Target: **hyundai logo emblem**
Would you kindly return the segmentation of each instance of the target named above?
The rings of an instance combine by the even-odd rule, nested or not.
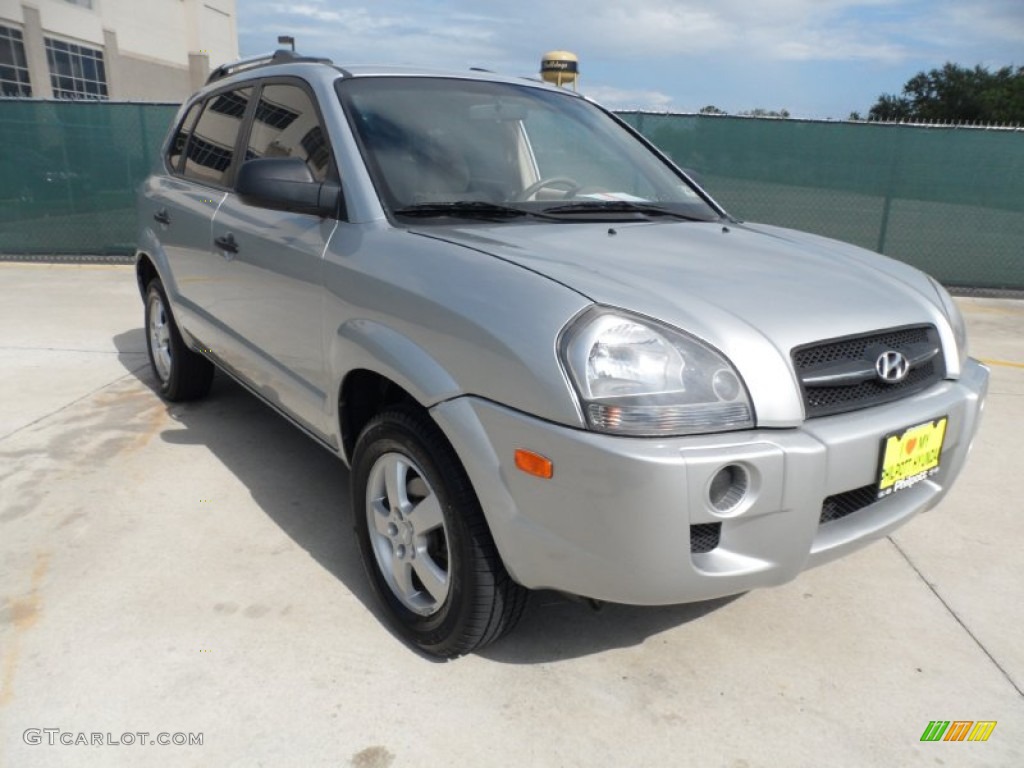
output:
[[[881,354],[876,360],[875,367],[878,379],[887,384],[896,384],[903,380],[909,372],[910,366],[908,359],[901,352],[890,350]]]

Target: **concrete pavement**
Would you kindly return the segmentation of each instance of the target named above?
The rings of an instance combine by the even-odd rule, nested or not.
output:
[[[710,603],[664,608],[607,607],[599,613],[550,593],[537,593],[518,631],[482,653],[443,665],[424,660],[394,638],[377,616],[353,541],[344,467],[228,379],[218,375],[209,400],[167,406],[154,393],[145,355],[141,305],[130,267],[0,264],[0,753],[0,766],[464,766],[942,766],[1024,766],[1024,559],[1024,508],[1017,488],[1024,442],[1024,302],[962,299],[971,329],[973,355],[993,361],[991,392],[981,432],[960,484],[940,507],[852,557],[806,573],[788,585]],[[919,742],[931,720],[993,720],[999,722],[987,743]],[[201,733],[202,745],[150,744],[164,733],[170,741]]]

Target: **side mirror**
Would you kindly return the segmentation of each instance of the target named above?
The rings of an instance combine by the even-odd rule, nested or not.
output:
[[[316,182],[303,159],[295,157],[259,158],[245,161],[239,170],[236,186],[236,191],[240,199],[247,204],[273,209],[322,216],[336,216],[340,215],[341,187],[333,182]]]

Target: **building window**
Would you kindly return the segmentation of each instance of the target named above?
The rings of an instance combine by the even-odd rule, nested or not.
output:
[[[199,136],[194,135],[189,145],[188,160],[192,163],[212,171],[211,180],[219,183],[223,183],[225,171],[229,168],[234,153],[231,148],[213,143],[205,140]],[[204,178],[203,173],[192,173],[198,178]],[[190,165],[189,171],[196,171]]]
[[[188,139],[191,135],[200,112],[203,102],[196,102],[189,109],[178,128],[168,149],[167,160],[168,166],[175,171],[179,171],[180,161],[185,149]]]
[[[262,97],[257,106],[255,117],[256,120],[274,128],[285,129],[298,117],[298,113],[280,105],[273,104]]]
[[[7,97],[31,97],[32,94],[22,35],[19,30],[0,25],[0,96]]]
[[[229,93],[220,94],[208,102],[187,142],[186,155],[183,171],[185,177],[201,182],[222,186],[229,186],[235,144],[242,125],[245,108],[253,94],[253,87],[245,87]],[[187,129],[187,123],[191,117],[191,109],[183,126]],[[220,105],[221,109],[216,109],[214,105]]]
[[[321,127],[317,124],[305,134],[300,141],[301,145],[307,156],[307,162],[313,165],[319,171],[325,169],[330,159],[330,150]]]
[[[49,38],[44,38],[54,98],[61,99],[87,99],[96,100],[108,98],[108,94],[103,54],[101,50]]]
[[[93,0],[64,0],[70,4],[80,6],[89,9],[93,9]]]
[[[298,157],[306,163],[313,178],[318,181],[325,181],[330,170],[331,153],[313,101],[304,89],[294,85],[274,83],[264,86],[255,110],[255,119],[252,125],[246,157]]]
[[[214,111],[228,116],[242,118],[248,106],[248,99],[239,92],[235,91],[231,91],[220,95],[215,98],[209,108]]]

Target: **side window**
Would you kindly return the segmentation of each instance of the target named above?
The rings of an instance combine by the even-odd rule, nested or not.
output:
[[[330,152],[325,133],[319,121],[312,101],[306,91],[296,85],[272,84],[263,88],[255,112],[246,155],[246,159],[266,157],[298,157],[305,161],[315,179],[322,182],[326,179],[330,166]]]
[[[247,87],[218,94],[209,99],[187,143],[186,156],[183,172],[186,177],[199,181],[224,186],[227,182],[227,175],[232,163],[236,141],[249,101],[253,95],[253,87]]]
[[[180,171],[180,163],[186,143],[193,130],[201,108],[201,102],[197,102],[191,106],[179,126],[170,145],[166,159],[169,167],[176,171]]]

